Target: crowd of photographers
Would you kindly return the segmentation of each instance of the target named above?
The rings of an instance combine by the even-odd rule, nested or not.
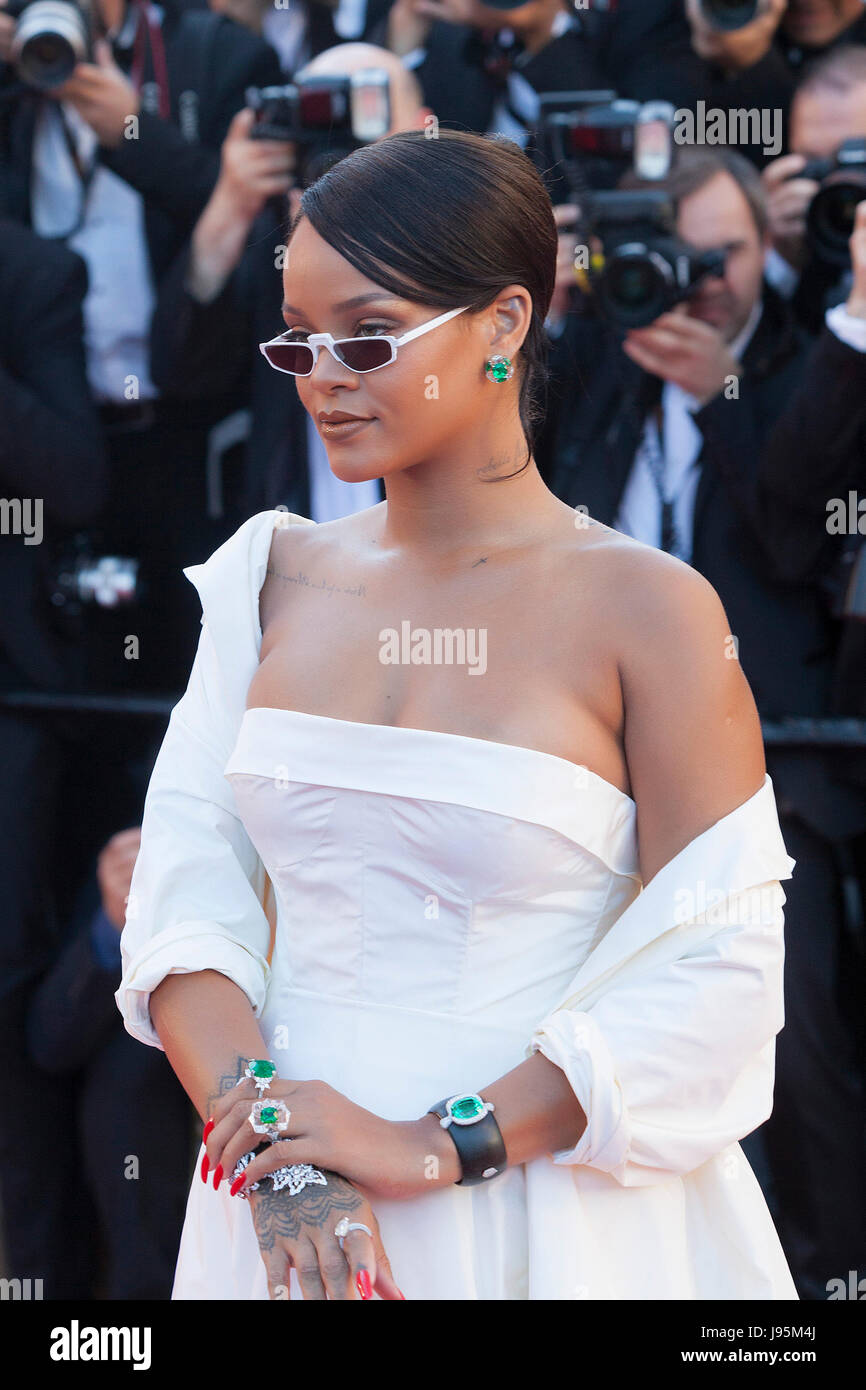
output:
[[[382,482],[348,485],[333,477],[319,434],[292,390],[279,390],[257,345],[280,331],[280,248],[303,187],[341,153],[400,129],[453,126],[518,140],[547,178],[560,230],[559,276],[548,322],[550,389],[535,457],[550,487],[574,508],[696,566],[718,590],[761,715],[783,836],[798,865],[786,892],[786,1025],[777,1042],[774,1114],[743,1146],[768,1198],[801,1298],[824,1299],[866,1274],[866,959],[866,747],[831,721],[866,717],[866,576],[858,498],[866,469],[866,13],[863,0],[441,0],[160,0],[0,0],[0,819],[0,1186],[7,1276],[43,1280],[44,1297],[169,1297],[193,1154],[192,1111],[163,1055],[126,1035],[114,1005],[123,924],[146,784],[171,705],[183,689],[198,637],[198,601],[181,568],[202,560],[252,512],[279,505],[322,522],[378,503]],[[28,1119],[34,1095],[51,1138]]]

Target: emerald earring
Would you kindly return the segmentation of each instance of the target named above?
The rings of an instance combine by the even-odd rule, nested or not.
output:
[[[497,355],[488,360],[485,364],[485,374],[490,381],[503,382],[509,380],[513,376],[514,370],[513,364],[509,358],[501,355]]]

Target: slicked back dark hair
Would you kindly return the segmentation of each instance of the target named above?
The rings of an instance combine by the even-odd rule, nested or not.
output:
[[[316,232],[364,276],[401,298],[444,310],[466,305],[472,311],[484,310],[509,284],[520,284],[530,293],[533,307],[531,324],[518,355],[520,417],[529,450],[525,467],[529,463],[546,387],[546,341],[544,325],[555,285],[557,233],[549,196],[530,158],[511,140],[443,129],[432,139],[421,129],[397,133],[348,154],[303,192],[300,212],[290,227],[290,238],[301,216],[306,216]]]

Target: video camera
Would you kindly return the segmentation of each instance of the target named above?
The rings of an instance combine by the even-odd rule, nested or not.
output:
[[[386,70],[366,67],[350,75],[296,77],[289,85],[247,89],[246,103],[256,114],[250,138],[292,141],[297,145],[298,184],[305,188],[353,150],[387,135],[391,125],[389,79]]]
[[[866,138],[853,138],[845,141],[831,158],[810,160],[804,169],[793,177],[818,181],[822,185],[810,204],[807,219],[807,237],[817,258],[830,266],[846,268],[850,265],[850,238],[854,231],[857,205],[866,199]]]
[[[17,20],[12,40],[10,60],[22,81],[34,88],[48,90],[58,87],[69,79],[77,63],[92,60],[92,14],[88,0],[8,0],[4,12]]]
[[[673,106],[663,102],[641,103],[617,99],[611,91],[542,94],[536,148],[546,170],[553,166],[561,200],[576,203],[579,215],[573,229],[584,242],[585,265],[576,267],[580,288],[592,295],[601,313],[622,332],[647,325],[690,296],[705,276],[723,274],[725,261],[722,251],[697,251],[676,236],[676,208],[670,195],[660,189],[619,190],[616,186],[630,169],[641,180],[657,182],[669,175],[672,159]]]

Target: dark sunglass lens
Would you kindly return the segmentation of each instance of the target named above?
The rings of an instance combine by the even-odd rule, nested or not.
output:
[[[308,375],[312,371],[313,361],[313,351],[308,345],[301,343],[276,343],[268,346],[266,354],[269,362],[277,369],[300,375]]]
[[[337,349],[344,363],[352,370],[362,372],[383,366],[391,360],[391,347],[388,342],[373,337],[364,339],[338,340]]]

